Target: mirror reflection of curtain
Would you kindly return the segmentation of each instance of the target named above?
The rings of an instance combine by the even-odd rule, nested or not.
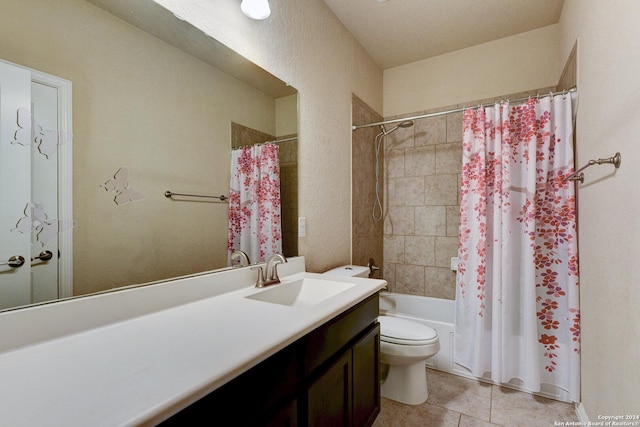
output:
[[[246,253],[252,263],[264,260],[274,253],[282,253],[281,210],[280,185],[279,147],[274,143],[240,148],[232,151],[231,160],[231,172],[229,202],[228,259],[230,264],[230,256],[235,251],[240,250]]]

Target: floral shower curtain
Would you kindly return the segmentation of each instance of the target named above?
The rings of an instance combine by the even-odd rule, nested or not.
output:
[[[566,391],[568,400],[579,401],[580,328],[578,262],[576,235],[576,207],[573,183],[565,179],[573,170],[572,104],[569,94],[530,100],[520,106],[510,106],[508,102],[489,107],[465,110],[463,125],[463,161],[461,195],[461,221],[459,237],[459,265],[457,278],[455,360],[479,377],[490,371],[493,382],[505,383],[513,379],[521,380],[522,387],[530,391],[541,391],[541,384],[549,384]]]
[[[279,156],[279,148],[275,143],[245,147],[232,151],[229,205],[228,215],[229,219],[228,238],[228,260],[230,265],[232,253],[237,250],[245,251],[252,263],[267,259],[271,254],[282,253],[280,179]]]

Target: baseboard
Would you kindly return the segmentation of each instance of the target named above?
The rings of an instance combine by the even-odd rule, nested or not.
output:
[[[581,403],[583,402],[577,402],[575,405],[576,414],[580,422],[584,425],[589,425],[587,424],[591,422],[590,421],[587,414],[583,404]]]

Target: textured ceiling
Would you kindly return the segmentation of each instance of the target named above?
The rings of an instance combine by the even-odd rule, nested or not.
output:
[[[358,40],[378,65],[383,69],[387,69],[532,30],[554,24],[559,21],[564,0],[355,0],[324,0],[341,21]]]

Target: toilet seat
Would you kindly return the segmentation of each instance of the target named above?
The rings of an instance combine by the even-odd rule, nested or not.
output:
[[[428,345],[438,341],[438,336],[435,330],[425,325],[409,320],[391,316],[382,315],[377,318],[380,324],[381,336],[381,341],[399,345],[415,346]]]

